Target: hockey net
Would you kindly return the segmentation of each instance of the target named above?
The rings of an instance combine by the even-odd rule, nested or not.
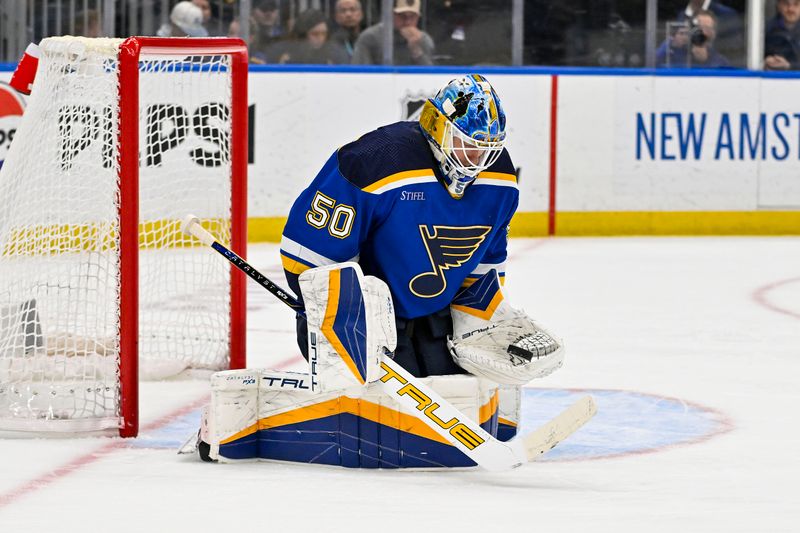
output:
[[[246,103],[246,52],[240,41],[228,39],[92,39],[61,37],[42,40],[39,66],[31,98],[0,175],[0,430],[50,432],[119,430],[123,436],[135,436],[138,425],[138,372],[144,377],[164,378],[194,367],[215,370],[244,366],[244,289],[239,276],[225,262],[181,234],[180,222],[187,213],[199,215],[205,227],[243,256],[245,243]]]

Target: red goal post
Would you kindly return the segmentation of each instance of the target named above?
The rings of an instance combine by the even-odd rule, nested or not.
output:
[[[120,93],[120,136],[134,141],[120,144],[120,196],[131,198],[131,202],[121,202],[120,213],[120,244],[121,254],[135,257],[133,269],[138,270],[138,201],[139,141],[139,58],[144,54],[176,56],[218,54],[231,57],[231,246],[246,253],[247,235],[247,155],[248,117],[247,88],[248,58],[247,47],[241,39],[217,38],[176,38],[130,37],[121,44],[119,53],[120,87],[132,87],[131,94]],[[121,388],[134,391],[130,398],[121,394],[122,422],[119,434],[124,437],[136,436],[138,432],[138,366],[124,357],[124,353],[137,353],[138,323],[130,313],[120,324],[121,347],[121,371]],[[230,369],[237,369],[246,367],[246,281],[242,273],[230,265],[230,289],[231,307],[230,330]],[[128,276],[123,275],[120,296],[121,307],[138,309],[138,285],[135,274]]]

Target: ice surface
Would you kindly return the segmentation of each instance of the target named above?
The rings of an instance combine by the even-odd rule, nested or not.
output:
[[[512,241],[506,289],[510,300],[566,340],[567,354],[564,368],[525,391],[523,431],[536,425],[587,390],[595,396],[600,410],[595,420],[540,461],[500,475],[474,471],[425,472],[352,470],[333,467],[262,463],[208,465],[175,454],[175,449],[197,426],[198,410],[208,392],[201,380],[146,382],[141,386],[142,422],[141,438],[26,439],[0,440],[0,531],[212,531],[229,530],[343,532],[435,531],[752,532],[800,531],[800,498],[795,490],[800,470],[800,432],[797,411],[800,394],[800,238],[672,238],[520,239]],[[276,299],[253,283],[249,283],[249,365],[304,369],[294,342],[294,316]],[[251,245],[249,260],[267,275],[283,282],[275,245]]]

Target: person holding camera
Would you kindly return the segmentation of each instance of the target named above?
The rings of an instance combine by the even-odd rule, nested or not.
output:
[[[684,9],[678,12],[676,16],[677,21],[690,23],[701,11],[709,11],[715,18],[715,33],[714,48],[727,58],[732,65],[744,67],[746,63],[746,37],[744,21],[742,15],[735,9],[724,4],[736,3],[729,0],[689,0]]]
[[[714,43],[716,36],[716,19],[712,12],[706,11],[698,11],[690,24],[679,27],[659,48],[656,53],[656,63],[657,67],[676,68],[722,68],[731,66],[729,60],[714,48]]]
[[[800,0],[778,0],[777,7],[778,14],[767,22],[765,33],[765,56],[764,67],[768,70],[800,70],[800,19]]]

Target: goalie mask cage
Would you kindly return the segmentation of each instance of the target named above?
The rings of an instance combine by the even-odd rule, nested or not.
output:
[[[181,233],[181,219],[192,212],[221,240],[242,256],[246,245],[247,102],[247,52],[242,40],[132,37],[124,40],[59,37],[42,40],[36,79],[28,106],[0,174],[0,430],[43,432],[117,432],[122,436],[136,436],[138,429],[138,374],[164,378],[190,368],[244,368],[245,358],[245,288],[243,274]]]

